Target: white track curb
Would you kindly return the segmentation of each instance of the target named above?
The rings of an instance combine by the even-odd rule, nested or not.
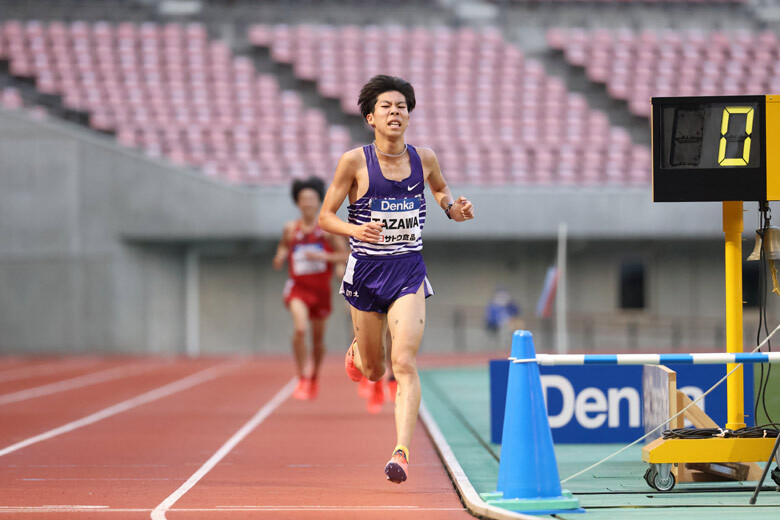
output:
[[[471,513],[486,518],[500,520],[544,520],[539,517],[527,515],[510,511],[487,504],[479,495],[471,484],[438,426],[426,406],[423,400],[420,406],[419,415],[426,427],[440,456],[464,503]]]

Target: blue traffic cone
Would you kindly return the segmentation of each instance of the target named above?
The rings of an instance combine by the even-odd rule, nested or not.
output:
[[[579,501],[568,491],[561,489],[560,481],[538,366],[536,362],[510,363],[508,379],[502,444],[497,487],[497,492],[482,494],[483,499],[489,504],[511,510],[539,514],[553,514],[567,512],[585,512],[579,506]],[[535,359],[535,354],[531,332],[518,330],[513,333],[511,356],[515,359]]]

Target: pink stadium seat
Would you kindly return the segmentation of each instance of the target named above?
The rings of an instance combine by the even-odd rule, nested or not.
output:
[[[267,25],[263,24],[257,24],[250,26],[248,32],[248,39],[251,44],[255,46],[264,47],[270,46],[273,41],[273,36],[271,28]]]
[[[13,87],[5,87],[0,93],[0,106],[1,106],[7,109],[18,109],[23,107],[24,105],[23,99],[19,90]]]

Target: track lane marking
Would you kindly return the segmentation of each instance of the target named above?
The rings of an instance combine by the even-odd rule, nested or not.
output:
[[[26,478],[18,478],[14,480],[25,482],[58,482],[73,481],[77,482],[88,481],[98,481],[102,482],[111,481],[160,481],[179,480],[172,477],[101,477],[90,478],[88,477],[79,478],[73,477],[51,478],[44,478],[28,477]]]
[[[64,380],[54,382],[6,394],[0,395],[0,406],[25,400],[83,387],[124,377],[159,368],[159,365],[147,364],[137,364],[129,366],[122,366],[114,367]]]
[[[260,424],[291,395],[297,383],[297,378],[293,378],[283,387],[264,405],[211,456],[189,479],[151,511],[151,520],[166,520],[166,512],[185,494],[226,456],[239,443]]]
[[[240,364],[232,361],[210,367],[158,388],[149,391],[79,419],[8,446],[0,450],[0,457],[4,456],[29,446],[55,437],[94,423],[142,405],[176,393],[215,378],[228,370],[237,368]]]
[[[0,382],[5,382],[28,378],[38,375],[43,375],[59,371],[87,367],[98,363],[97,359],[90,359],[86,360],[66,360],[49,362],[31,366],[18,367],[6,370],[0,371]]]
[[[251,511],[255,510],[260,511],[270,510],[275,511],[304,511],[325,510],[329,511],[333,510],[340,511],[362,510],[375,511],[392,511],[396,510],[403,511],[413,510],[418,511],[465,511],[465,507],[424,507],[412,505],[367,505],[363,506],[343,505],[293,505],[289,506],[283,505],[261,505],[257,506],[215,506],[214,511]],[[175,509],[172,511],[186,511],[186,509]]]
[[[353,506],[349,505],[337,506],[298,506],[271,505],[267,506],[219,506],[211,508],[177,508],[169,510],[175,513],[198,512],[216,513],[229,512],[272,512],[321,511],[342,511],[346,512],[355,511],[379,512],[386,511],[414,512],[451,511],[466,511],[466,508],[438,507],[399,506]],[[49,505],[45,506],[0,506],[0,515],[27,513],[37,514],[44,513],[62,513],[66,512],[79,513],[121,513],[134,512],[147,513],[153,511],[147,508],[113,508],[103,505]]]

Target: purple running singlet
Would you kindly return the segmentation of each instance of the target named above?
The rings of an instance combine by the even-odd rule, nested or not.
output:
[[[422,230],[426,219],[425,183],[421,161],[416,149],[410,144],[407,148],[410,157],[411,175],[400,181],[392,181],[383,176],[373,145],[363,146],[370,183],[366,194],[348,206],[348,223],[359,225],[372,221],[380,221],[384,223],[381,242],[376,244],[362,241],[350,236],[351,254],[349,258],[340,291],[350,305],[358,310],[385,313],[393,302],[402,296],[416,293],[423,283],[426,298],[433,294],[433,290],[427,278],[427,272],[420,252],[422,248]]]

